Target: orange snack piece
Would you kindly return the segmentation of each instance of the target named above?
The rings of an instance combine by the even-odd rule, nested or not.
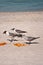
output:
[[[6,42],[2,42],[1,41],[0,46],[2,46],[6,45]]]
[[[15,43],[14,46],[21,47],[22,46],[26,46],[26,44],[19,43]]]

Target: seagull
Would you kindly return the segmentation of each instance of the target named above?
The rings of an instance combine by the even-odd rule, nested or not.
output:
[[[20,34],[16,34],[6,31],[4,31],[3,34],[5,34],[13,38],[16,37],[21,37],[21,38],[25,35]]]
[[[32,41],[36,39],[41,38],[39,37],[25,37],[26,42],[27,41],[29,41],[30,44],[31,42]]]
[[[12,30],[17,33],[21,34],[22,33],[26,33],[28,32],[17,29],[13,28],[10,30]]]

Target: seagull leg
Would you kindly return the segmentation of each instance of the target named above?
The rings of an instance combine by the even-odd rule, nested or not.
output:
[[[29,41],[29,44],[31,44],[31,41]]]
[[[29,45],[30,44],[33,42],[29,41]]]

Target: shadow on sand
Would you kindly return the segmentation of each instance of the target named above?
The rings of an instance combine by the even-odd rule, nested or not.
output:
[[[39,42],[24,42],[27,44],[39,44]]]

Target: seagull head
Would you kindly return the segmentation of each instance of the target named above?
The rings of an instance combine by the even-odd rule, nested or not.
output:
[[[3,34],[6,34],[7,31],[4,31]]]
[[[13,30],[15,30],[15,28],[10,29]]]

